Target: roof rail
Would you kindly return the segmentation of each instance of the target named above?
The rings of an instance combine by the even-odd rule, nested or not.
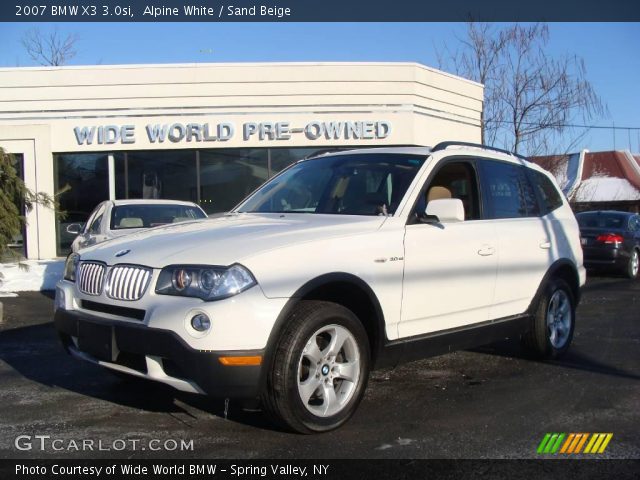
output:
[[[526,161],[530,161],[524,156],[516,153],[511,152],[507,150],[485,145],[468,142],[456,141],[444,141],[446,142],[441,142],[434,146],[431,150],[431,152],[435,152],[440,150],[444,150],[451,146],[462,146],[473,147],[491,150],[497,152],[506,154],[511,155]]]

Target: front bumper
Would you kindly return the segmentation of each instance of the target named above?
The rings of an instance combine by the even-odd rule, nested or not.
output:
[[[226,366],[219,362],[220,357],[237,356],[264,356],[264,350],[232,351],[210,351],[194,349],[173,331],[124,322],[109,320],[74,310],[57,309],[53,320],[65,347],[70,354],[114,370],[161,382],[183,391],[206,394],[218,398],[233,398],[252,399],[259,396],[262,365]]]

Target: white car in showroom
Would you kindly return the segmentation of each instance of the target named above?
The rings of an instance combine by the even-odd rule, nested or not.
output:
[[[207,218],[207,214],[197,205],[191,202],[171,200],[139,199],[128,199],[124,200],[111,200],[103,201],[95,207],[85,223],[71,223],[64,228],[67,233],[76,236],[71,244],[71,252],[76,252],[80,249],[103,242],[110,239],[137,232],[141,230],[168,224]]]
[[[264,184],[224,217],[156,228],[75,252],[67,258],[64,279],[57,284],[55,322],[65,348],[74,356],[123,373],[162,382],[184,391],[259,402],[264,410],[285,428],[304,433],[323,432],[344,424],[362,399],[371,369],[509,338],[520,338],[526,349],[543,358],[555,358],[566,352],[573,337],[576,307],[585,278],[577,221],[551,175],[519,156],[477,145],[449,142],[430,148],[406,147],[342,151],[299,161]]]

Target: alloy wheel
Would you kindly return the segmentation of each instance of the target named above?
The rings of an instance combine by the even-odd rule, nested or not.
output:
[[[563,289],[558,289],[553,294],[548,304],[546,320],[549,337],[549,339],[553,347],[559,349],[565,345],[570,334],[572,318],[572,312],[569,295]]]
[[[327,325],[317,330],[308,340],[303,350],[298,363],[297,380],[298,393],[301,401],[307,410],[318,417],[330,417],[340,412],[349,402],[356,391],[360,376],[361,353],[354,335],[346,328],[340,325]]]

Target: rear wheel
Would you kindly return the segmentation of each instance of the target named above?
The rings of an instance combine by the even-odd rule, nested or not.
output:
[[[572,291],[566,282],[561,279],[552,279],[546,286],[543,293],[539,297],[534,313],[530,329],[523,337],[523,344],[528,351],[539,358],[557,358],[563,355],[568,349],[572,340],[575,324],[575,302]]]
[[[279,342],[268,378],[267,390],[262,399],[265,410],[275,421],[286,428],[302,433],[324,432],[337,428],[348,420],[355,411],[365,391],[369,372],[369,344],[366,332],[357,317],[349,310],[335,303],[316,301],[301,301],[289,317],[287,326]]]
[[[634,249],[632,252],[627,265],[626,272],[627,277],[633,280],[637,279],[639,275],[640,265],[640,256],[638,250]]]

